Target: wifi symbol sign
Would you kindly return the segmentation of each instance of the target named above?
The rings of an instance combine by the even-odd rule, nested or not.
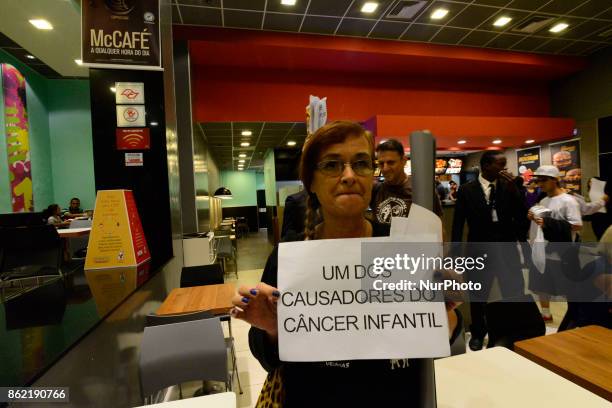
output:
[[[130,133],[130,134],[125,135],[124,134],[123,139],[126,143],[132,147],[134,147],[138,146],[144,141],[144,137],[142,135],[134,133]]]
[[[118,128],[116,130],[116,134],[117,150],[135,150],[150,149],[150,141],[149,130],[148,128],[128,129],[124,129]]]

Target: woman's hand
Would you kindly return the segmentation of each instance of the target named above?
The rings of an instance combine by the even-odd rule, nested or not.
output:
[[[231,311],[231,316],[245,321],[253,326],[266,331],[272,339],[276,339],[278,335],[277,322],[277,304],[280,293],[275,287],[260,282],[255,288],[243,286],[238,290],[238,294],[231,300],[235,307]]]
[[[450,339],[456,328],[458,323],[458,319],[455,310],[462,302],[445,301],[445,304],[447,312],[448,317],[448,321],[449,337]]]
[[[535,218],[534,214],[530,209],[527,214],[528,219],[533,221]]]
[[[539,226],[542,227],[544,224],[544,219],[539,217],[534,217],[533,221]]]

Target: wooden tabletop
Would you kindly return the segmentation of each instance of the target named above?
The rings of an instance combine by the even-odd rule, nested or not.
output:
[[[584,327],[522,341],[515,343],[515,351],[529,359],[606,399],[612,402],[612,330],[597,326]]]
[[[91,228],[92,227],[85,227],[83,228],[74,228],[58,229],[57,231],[60,237],[63,238],[72,238],[84,236],[90,234]]]
[[[610,404],[606,400],[541,366],[503,347],[495,347],[435,360],[435,382],[438,408],[500,408],[549,407],[609,408]]]
[[[233,306],[231,301],[236,292],[234,284],[226,283],[227,284],[209,285],[173,289],[157,311],[157,315],[176,314],[203,311],[209,311],[214,314],[225,314],[229,312]]]

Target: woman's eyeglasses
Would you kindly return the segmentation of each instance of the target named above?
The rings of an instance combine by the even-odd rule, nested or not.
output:
[[[317,164],[317,169],[324,175],[332,177],[338,177],[343,173],[345,166],[349,165],[357,175],[364,176],[373,175],[373,161],[363,159],[350,162],[344,162],[340,160],[326,160]]]

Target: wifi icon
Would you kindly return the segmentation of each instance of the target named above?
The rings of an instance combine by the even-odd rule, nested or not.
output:
[[[124,136],[123,137],[124,142],[131,147],[135,147],[141,145],[144,140],[144,135],[143,137],[141,134],[131,133]]]
[[[131,150],[150,149],[150,139],[149,130],[146,128],[142,129],[117,129],[116,134],[116,138],[117,146],[118,150]]]

